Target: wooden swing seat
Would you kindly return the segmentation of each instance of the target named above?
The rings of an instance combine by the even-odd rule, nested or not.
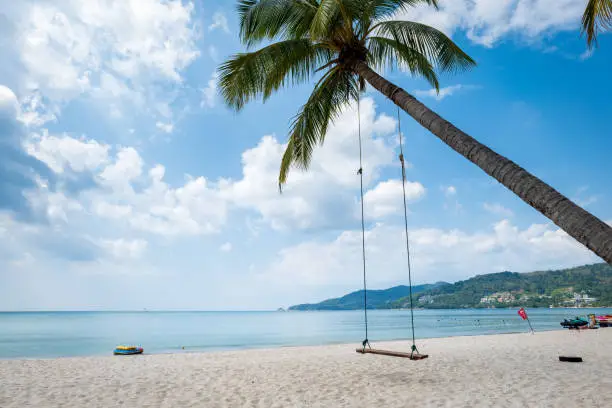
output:
[[[389,356],[395,357],[408,358],[412,360],[420,360],[428,358],[428,355],[415,353],[409,353],[403,352],[366,348],[368,349],[358,348],[357,347],[356,352],[362,354],[373,354]]]

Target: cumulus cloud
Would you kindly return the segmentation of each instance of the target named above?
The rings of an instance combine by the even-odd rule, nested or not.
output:
[[[278,171],[285,146],[271,136],[264,136],[258,144],[242,154],[243,176],[237,180],[223,179],[212,181],[204,177],[190,177],[180,186],[171,186],[165,180],[165,168],[161,165],[147,165],[137,149],[127,146],[111,146],[91,139],[51,134],[46,131],[32,134],[25,145],[27,152],[52,170],[51,175],[62,180],[60,191],[48,190],[44,176],[37,185],[39,191],[28,198],[42,214],[55,221],[66,220],[71,213],[82,212],[118,222],[135,230],[169,237],[218,233],[224,225],[231,209],[256,211],[260,221],[274,229],[342,228],[356,219],[359,157],[355,106],[348,106],[329,130],[325,148],[316,150],[310,172],[293,171],[283,194],[279,194],[277,182]],[[366,97],[362,102],[362,130],[364,154],[364,179],[369,218],[381,218],[396,212],[401,204],[401,182],[387,181],[376,185],[381,169],[393,163],[395,142],[393,135],[396,123],[391,117],[377,114],[373,100]],[[70,194],[65,189],[67,180],[75,179],[85,175],[90,184],[87,189],[79,189]],[[415,181],[407,184],[408,199],[412,201],[424,195],[424,187]]]
[[[137,259],[142,256],[148,245],[147,241],[139,239],[132,240],[120,239],[114,240],[100,240],[99,245],[111,255],[115,258],[122,259],[126,258]]]
[[[208,28],[210,32],[217,30],[217,29],[221,30],[226,33],[230,33],[228,22],[227,18],[223,12],[215,12],[212,17],[213,21],[212,24],[210,24]]]
[[[159,0],[95,0],[84,2],[68,0],[59,0],[54,2],[21,2],[11,6],[9,16],[15,23],[10,29],[13,40],[8,51],[18,56],[19,68],[15,68],[12,73],[20,84],[20,88],[29,90],[35,99],[29,101],[35,108],[23,113],[23,121],[32,125],[41,125],[56,118],[61,103],[83,95],[101,99],[112,117],[123,117],[122,104],[131,104],[151,113],[168,115],[168,95],[161,96],[165,84],[179,84],[183,80],[182,71],[198,57],[199,53],[196,43],[198,31],[193,19],[194,7],[193,2],[180,0],[167,1]],[[26,94],[24,100],[32,96]]]
[[[109,219],[124,219],[135,229],[162,235],[194,235],[216,232],[225,222],[227,207],[218,190],[203,177],[191,178],[183,185],[177,188],[170,187],[164,180],[165,168],[159,164],[150,168],[146,177],[144,176],[145,164],[137,150],[131,147],[122,147],[112,151],[110,146],[87,140],[78,140],[65,136],[61,138],[48,136],[31,141],[30,151],[51,166],[57,174],[61,174],[66,167],[90,171],[98,187],[82,193],[79,198],[90,212]],[[85,154],[78,155],[74,152],[96,151],[87,158]]]
[[[229,242],[227,242],[220,246],[220,251],[225,252],[227,253],[232,251],[232,244]]]
[[[352,105],[346,109],[329,129],[324,147],[314,151],[311,168],[307,173],[293,169],[282,194],[279,194],[277,181],[280,164],[285,145],[272,136],[265,136],[257,146],[244,152],[242,156],[243,172],[242,178],[234,181],[228,180],[220,185],[224,197],[238,207],[256,210],[261,216],[263,221],[274,229],[299,228],[305,229],[329,227],[335,227],[354,220],[356,203],[355,195],[359,187],[359,152],[357,133],[356,106]],[[381,168],[391,164],[394,159],[394,146],[385,139],[393,135],[396,125],[395,120],[383,114],[377,116],[373,99],[364,98],[361,105],[364,181],[367,189],[378,179]]]
[[[538,41],[547,34],[567,30],[576,30],[584,9],[585,1],[567,0],[441,0],[439,12],[432,7],[422,6],[408,10],[397,18],[420,22],[433,26],[450,35],[458,31],[465,32],[468,38],[474,43],[488,47],[492,47],[505,37],[512,36],[529,43]]]
[[[28,219],[35,217],[32,206],[26,196],[25,192],[38,187],[38,178],[46,178],[52,189],[55,180],[53,173],[46,164],[24,152],[21,145],[25,133],[18,119],[20,112],[19,104],[16,95],[6,86],[0,85],[0,209],[9,210],[21,218]]]
[[[479,274],[509,270],[523,272],[541,269],[555,268],[601,261],[597,257],[562,231],[547,225],[534,224],[525,229],[521,229],[504,220],[495,224],[491,230],[469,233],[456,230],[445,230],[434,228],[410,229],[411,258],[414,282],[424,283],[436,280],[455,281]],[[331,241],[309,241],[281,250],[275,261],[261,272],[260,279],[271,280],[287,285],[332,285],[357,286],[358,272],[361,268],[361,230],[346,230]],[[404,229],[398,226],[378,224],[366,231],[366,257],[368,270],[376,272],[368,275],[368,281],[372,287],[377,287],[406,282],[407,278]]]
[[[50,133],[44,129],[39,133],[32,133],[26,142],[25,146],[27,153],[48,165],[55,173],[61,174],[71,170],[77,172],[92,171],[107,163],[109,159],[109,151],[110,147],[102,144],[94,140],[76,139],[66,135],[57,136],[48,134]]]
[[[403,215],[403,190],[401,180],[390,180],[381,182],[376,186],[364,194],[364,211],[366,218],[381,219],[393,215]],[[406,199],[408,203],[412,202],[421,198],[425,195],[425,188],[421,183],[407,181],[405,186],[406,190]]]

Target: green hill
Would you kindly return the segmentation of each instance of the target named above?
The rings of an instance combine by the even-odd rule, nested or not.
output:
[[[416,306],[422,308],[466,308],[511,307],[521,306],[530,307],[569,306],[612,306],[612,267],[604,263],[559,270],[554,270],[525,273],[505,272],[481,275],[451,284],[443,282],[414,286],[413,291]],[[405,308],[409,306],[409,288],[405,286],[398,286],[385,290],[367,290],[368,309]],[[288,310],[353,310],[363,308],[363,289],[338,298],[330,299],[314,304],[304,304],[292,306]]]
[[[419,307],[430,308],[514,307],[519,306],[537,307],[560,306],[607,306],[612,305],[612,266],[603,263],[553,271],[542,271],[527,273],[506,272],[482,275],[452,284],[431,289],[420,294],[417,301]],[[389,304],[393,308],[406,307],[409,299],[403,298]]]
[[[364,291],[360,290],[346,295],[340,298],[328,299],[319,303],[313,304],[303,304],[292,306],[288,310],[297,310],[301,311],[312,310],[351,310],[363,308],[364,296]],[[368,309],[387,309],[391,307],[391,303],[409,295],[409,287],[402,285],[383,290],[367,290]],[[450,285],[447,283],[442,282],[435,284],[429,284],[413,286],[413,295],[421,293],[428,289],[432,289],[441,285]]]

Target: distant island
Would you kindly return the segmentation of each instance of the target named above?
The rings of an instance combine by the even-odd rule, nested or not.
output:
[[[601,263],[560,270],[541,271],[526,273],[504,272],[480,275],[456,283],[438,282],[434,284],[417,285],[413,287],[413,298],[415,307],[433,309],[529,307],[596,307],[612,305],[612,267],[605,263]],[[409,307],[409,286],[398,286],[383,290],[367,290],[368,309],[397,309]],[[328,299],[316,304],[302,304],[289,307],[289,311],[334,310],[354,310],[363,308],[364,290],[359,290],[338,298]]]

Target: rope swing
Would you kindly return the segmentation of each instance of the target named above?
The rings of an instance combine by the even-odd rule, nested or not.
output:
[[[366,268],[365,243],[365,231],[364,208],[363,176],[362,155],[362,141],[361,130],[360,107],[360,96],[358,96],[357,104],[358,124],[359,154],[359,169],[357,173],[360,177],[361,210],[362,243],[363,276],[364,296],[364,311],[365,333],[365,338],[362,343],[363,348],[365,351],[366,345],[370,350],[371,348],[368,338],[368,327],[367,304],[367,291]]]
[[[400,152],[399,159],[401,163],[402,171],[403,204],[404,208],[406,248],[407,258],[407,263],[409,283],[409,296],[410,302],[411,324],[412,338],[411,357],[418,353],[415,341],[415,335],[414,314],[413,301],[412,284],[411,271],[410,252],[409,237],[407,211],[406,190],[406,176],[405,163],[403,151],[403,141],[401,129],[400,112],[399,105],[397,108],[398,128],[400,147]]]
[[[358,96],[357,104],[358,124],[359,154],[359,169],[357,173],[360,177],[361,211],[362,243],[363,275],[364,297],[364,308],[365,338],[362,343],[362,348],[358,348],[356,351],[363,354],[375,354],[408,358],[412,360],[419,360],[427,358],[428,355],[419,354],[416,344],[415,337],[414,312],[411,271],[410,252],[407,211],[406,190],[406,173],[403,146],[403,139],[401,130],[400,113],[399,106],[397,110],[400,151],[399,159],[401,164],[402,172],[403,203],[404,207],[405,231],[408,275],[412,341],[411,352],[407,353],[376,349],[373,349],[370,345],[368,337],[367,295],[366,267],[365,244],[365,228],[364,205],[363,178],[362,151],[361,121],[360,114],[360,96]]]

